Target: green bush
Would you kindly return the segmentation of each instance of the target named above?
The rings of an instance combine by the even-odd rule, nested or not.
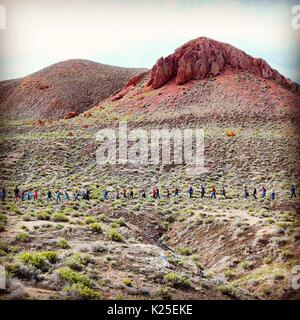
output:
[[[127,278],[126,277],[123,281],[124,285],[129,286],[127,287],[132,287],[133,285],[133,281],[131,279]]]
[[[67,240],[63,238],[60,238],[58,239],[56,244],[58,248],[64,249],[68,248],[68,244]]]
[[[221,285],[220,287],[219,285],[219,290],[224,294],[232,298],[236,298],[238,297],[238,293],[236,289],[232,286],[228,285]]]
[[[24,232],[20,233],[18,233],[15,238],[17,241],[22,242],[29,242],[30,238],[30,235],[28,233]]]
[[[97,219],[95,217],[91,216],[86,216],[88,217],[84,217],[86,218],[84,219],[86,224],[90,224],[98,222],[97,221]]]
[[[110,240],[111,238],[111,240],[120,242],[124,241],[123,236],[114,228],[110,228],[108,231],[108,236]]]
[[[115,220],[114,221],[111,225],[111,228],[118,228],[122,226],[125,226],[126,225],[123,219],[121,218]]]
[[[156,296],[161,299],[164,300],[171,300],[172,298],[169,288],[161,288],[155,293],[155,297]]]
[[[69,267],[74,270],[78,270],[78,271],[82,270],[85,266],[92,261],[91,257],[88,255],[87,254],[73,253],[71,257],[68,258],[67,263],[68,267]]]
[[[57,262],[58,258],[58,254],[57,252],[49,251],[43,251],[41,252],[37,252],[33,253],[27,252],[21,253],[19,256],[20,261],[27,265],[31,266],[37,269],[42,269],[40,270],[47,271],[49,268],[49,264],[53,264]]]
[[[189,279],[186,277],[182,275],[178,274],[174,272],[173,272],[166,274],[164,277],[164,279],[171,283],[175,288],[187,288],[191,287],[191,283]]]
[[[192,255],[192,250],[190,248],[184,247],[178,247],[177,250],[179,254],[183,255],[188,256]]]
[[[287,260],[291,258],[292,256],[291,252],[287,249],[286,249],[282,251],[281,254],[282,259]]]
[[[57,212],[53,214],[52,213],[51,219],[52,221],[57,222],[68,222],[69,220],[69,218],[62,212]]]
[[[231,279],[236,275],[235,271],[231,269],[228,269],[224,271],[224,275],[227,279]]]
[[[244,269],[246,270],[251,268],[252,264],[252,263],[246,260],[244,260],[240,262],[240,266]]]
[[[39,220],[50,220],[50,216],[49,212],[45,211],[41,211],[37,213],[36,214],[36,218]]]
[[[76,284],[72,284],[69,286],[64,288],[64,290],[67,294],[67,295],[71,297],[71,299],[73,298],[81,300],[95,300],[101,298],[101,294],[92,289],[86,286],[81,283],[74,283]]]
[[[66,267],[58,269],[58,275],[64,280],[71,284],[78,284],[78,283],[83,285],[89,287],[91,286],[91,282],[89,278],[88,278],[84,275],[78,272],[74,271],[70,268],[69,267]]]
[[[263,261],[265,265],[266,264],[270,264],[272,262],[272,258],[270,257],[264,257]]]
[[[90,227],[93,232],[99,233],[102,233],[103,229],[102,231],[102,225],[100,223],[96,222],[92,223],[91,222]]]

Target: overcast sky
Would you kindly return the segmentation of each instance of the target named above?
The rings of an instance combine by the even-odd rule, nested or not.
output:
[[[116,1],[90,0],[0,0],[0,4],[6,9],[6,29],[0,31],[0,79],[10,79],[27,75],[49,65],[63,60],[77,58],[86,59],[113,65],[133,67],[151,67],[159,57],[168,55],[185,42],[200,36],[204,36],[229,43],[256,57],[262,57],[274,68],[291,79],[300,82],[300,30],[295,30],[291,27],[292,7],[300,1],[282,1],[228,0],[224,1],[190,0],[152,0],[122,0]]]

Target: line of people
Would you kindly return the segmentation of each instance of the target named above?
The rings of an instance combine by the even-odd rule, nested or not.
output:
[[[16,185],[14,192],[15,202],[19,199],[22,201],[29,200],[37,201],[40,197],[39,190],[27,190],[21,191]],[[54,195],[50,189],[46,194],[46,201],[49,202],[55,200],[57,204],[63,200],[67,201],[71,200],[70,192],[66,191],[62,192],[59,190],[55,190]],[[115,199],[125,198],[126,199],[134,199],[134,193],[133,188],[129,188],[129,190],[117,188],[115,192]],[[90,200],[90,189],[80,191],[78,190],[73,193],[73,201]],[[157,199],[161,198],[159,187],[155,186],[151,189],[150,195],[153,199]],[[212,199],[217,199],[217,190],[215,186],[212,186],[208,196]],[[206,198],[207,191],[205,185],[200,185],[200,198]],[[0,197],[4,203],[6,199],[7,195],[5,188],[1,188]],[[296,187],[292,184],[290,191],[290,198],[296,198]],[[245,186],[243,192],[243,198],[247,199],[251,196],[247,186]],[[110,198],[110,193],[106,188],[103,192],[103,200],[106,201]],[[194,198],[194,188],[190,185],[187,192],[190,198]],[[267,197],[267,190],[264,186],[260,190],[262,199]],[[227,199],[227,189],[223,186],[220,193],[223,198]],[[255,186],[252,192],[252,196],[254,199],[258,199],[258,191]],[[271,189],[270,198],[275,201],[276,198],[276,193],[274,189]],[[166,189],[163,197],[170,198],[172,194],[169,189]],[[177,186],[173,191],[174,196],[178,197],[180,193],[179,189]],[[146,198],[147,196],[145,189],[142,189],[140,193],[141,198]]]

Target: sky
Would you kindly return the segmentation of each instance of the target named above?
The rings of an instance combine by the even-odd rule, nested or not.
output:
[[[140,67],[151,68],[159,57],[169,55],[178,47],[189,40],[202,36],[229,43],[253,56],[263,58],[274,68],[291,79],[300,83],[300,30],[292,27],[292,7],[300,4],[300,0],[275,1],[237,0],[151,0],[26,0],[0,0],[0,27],[5,19],[5,28],[0,30],[0,80],[18,78],[37,71],[51,64],[69,59],[85,59],[107,64],[129,67]]]

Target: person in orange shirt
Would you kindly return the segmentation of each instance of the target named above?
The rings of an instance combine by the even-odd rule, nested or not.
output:
[[[211,199],[216,199],[216,189],[214,185],[211,190]]]

